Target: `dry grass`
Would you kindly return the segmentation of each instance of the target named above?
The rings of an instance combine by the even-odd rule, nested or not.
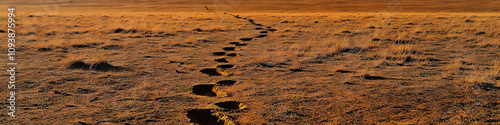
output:
[[[68,56],[59,62],[60,66],[65,68],[72,64],[72,63],[80,61],[83,61],[83,58],[82,57],[78,57],[74,55],[70,55]]]
[[[19,121],[0,120],[3,123],[32,124],[56,124],[62,121],[72,125],[81,122],[89,124],[165,124],[190,124],[185,112],[190,109],[210,108],[217,113],[210,114],[229,124],[498,124],[499,118],[498,109],[500,66],[498,59],[500,31],[497,13],[397,13],[392,11],[369,13],[359,12],[347,13],[313,12],[295,13],[290,11],[308,10],[309,6],[284,12],[241,12],[241,8],[255,7],[240,4],[231,9],[209,5],[218,12],[209,12],[198,6],[194,11],[178,12],[158,12],[162,9],[146,13],[111,10],[105,13],[81,12],[52,14],[42,13],[30,13],[19,17],[19,37],[21,41],[19,45],[19,60],[24,72],[19,74],[21,86],[20,100],[31,100],[19,106]],[[239,46],[233,51],[224,51],[222,47],[232,46],[229,42],[240,42],[240,38],[253,37],[262,33],[247,21],[223,14],[223,11],[252,19],[258,23],[278,29],[264,37],[248,41],[246,46]],[[222,80],[235,80],[234,85],[212,87],[208,92],[213,92],[216,96],[211,97],[194,94],[193,86],[200,84],[216,84]],[[106,63],[107,68],[116,68],[121,70],[75,70],[66,67],[80,61],[88,65]],[[237,109],[228,111],[213,104],[228,100],[241,102]],[[199,70],[230,64],[234,68],[216,68],[218,75],[208,76]],[[235,57],[212,54],[223,50],[226,54],[237,53]],[[148,6],[171,5],[170,0],[156,5],[143,5]],[[224,57],[228,63],[213,61]],[[67,10],[67,6],[62,6],[60,10]],[[178,6],[167,9],[174,11]],[[191,4],[183,6],[190,8]],[[103,5],[109,4],[104,0]]]
[[[91,64],[95,64],[99,63],[106,62],[108,57],[105,51],[97,51],[97,53],[89,54],[91,55],[90,59],[86,60],[87,63]]]
[[[496,78],[500,77],[500,61],[498,60],[497,59],[494,63],[494,65],[491,69],[489,75],[490,73],[490,76],[494,78],[496,77]]]

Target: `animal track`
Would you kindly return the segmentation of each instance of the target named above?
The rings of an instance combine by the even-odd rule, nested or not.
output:
[[[217,106],[222,108],[231,110],[244,109],[247,107],[242,103],[235,101],[224,101],[226,102],[221,102],[214,104]]]
[[[227,64],[225,65],[219,65],[216,67],[221,68],[233,68],[234,66],[235,65]]]
[[[266,37],[268,35],[262,34],[260,36],[259,34],[256,38]]]
[[[212,109],[194,109],[187,111],[187,116],[190,120],[189,122],[198,124],[203,125],[234,125],[235,123],[230,120],[228,116],[225,116],[212,112]],[[232,86],[238,82],[235,80],[223,80],[216,82],[216,84],[204,84],[194,85],[192,88],[192,93],[198,95],[202,96],[215,97],[227,97],[228,94],[220,90],[219,86]],[[206,68],[199,71],[210,76],[231,76],[221,69],[233,68],[235,66],[231,64],[222,64],[215,67],[217,68]],[[275,29],[273,29],[269,26],[265,27],[268,29],[264,30],[261,28],[262,24],[255,23],[253,19],[243,18],[238,15],[234,15],[226,13],[223,13],[227,15],[234,16],[235,18],[248,20],[252,24],[258,26],[255,30],[262,30],[260,35],[254,37],[246,38],[241,38],[238,40],[245,41],[250,41],[254,38],[258,38],[267,37],[268,31],[278,31]],[[224,102],[220,102],[213,104],[219,107],[224,109],[224,111],[239,110],[246,109],[247,106],[240,102],[236,101],[226,101]],[[215,62],[222,63],[229,63],[231,60],[225,57],[235,57],[239,55],[236,53],[231,53],[227,54],[226,52],[221,51],[211,53],[215,56],[222,56],[227,55],[223,58],[214,59]],[[229,42],[230,45],[239,46],[244,46],[248,45],[247,43],[235,42]],[[223,47],[222,49],[225,51],[235,51],[240,49],[235,47]],[[214,11],[205,6],[207,10],[212,12]],[[199,29],[198,32],[203,30]],[[123,32],[122,30],[118,32]]]
[[[228,44],[231,44],[236,45],[241,43],[239,42],[231,42]]]
[[[223,50],[228,51],[233,51],[237,50],[237,48],[233,47],[224,47]]]
[[[213,52],[212,54],[215,56],[223,56],[227,54],[224,52]]]
[[[223,97],[227,95],[227,94],[223,92],[214,84],[199,84],[201,85],[197,85],[193,86],[192,91],[194,94],[199,95],[212,97],[221,96]]]
[[[228,59],[224,58],[218,58],[220,59],[215,59],[216,62],[224,63],[228,63],[230,61]]]
[[[218,81],[216,84],[224,86],[229,86],[233,85],[237,83],[237,81],[233,80],[221,80],[223,81]]]
[[[194,109],[187,111],[187,117],[191,120],[188,122],[196,123],[202,125],[224,125],[224,122],[220,120],[219,119],[217,116],[212,115],[211,109]]]
[[[250,41],[254,38],[240,38],[241,41]]]
[[[207,69],[203,69],[199,72],[205,73],[203,74],[208,74],[210,76],[228,76],[228,73],[225,72],[220,69],[216,68],[205,68]]]

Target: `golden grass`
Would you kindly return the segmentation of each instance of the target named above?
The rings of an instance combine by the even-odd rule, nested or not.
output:
[[[219,96],[212,98],[202,98],[191,94],[189,87],[196,84],[213,82],[227,77],[210,77],[197,72],[202,68],[217,65],[210,53],[220,51],[222,46],[227,46],[226,42],[235,41],[242,37],[252,36],[258,33],[247,21],[235,19],[215,13],[180,12],[178,13],[152,13],[153,16],[135,13],[127,14],[63,14],[53,17],[41,14],[36,17],[22,17],[26,22],[19,21],[21,34],[35,33],[24,38],[37,40],[29,43],[19,43],[27,48],[19,53],[25,55],[32,54],[36,56],[23,57],[22,63],[26,64],[26,72],[38,72],[42,70],[59,78],[46,78],[52,81],[61,81],[65,84],[46,83],[43,79],[48,76],[23,75],[27,83],[41,84],[29,90],[41,95],[25,96],[34,103],[45,104],[48,98],[55,98],[50,102],[57,106],[49,105],[43,110],[28,108],[25,113],[37,114],[48,111],[55,111],[47,113],[51,119],[43,119],[43,115],[34,115],[34,121],[49,124],[71,118],[65,116],[85,117],[94,116],[82,121],[101,121],[106,117],[117,123],[139,123],[151,118],[165,124],[184,124],[187,120],[184,109],[202,107],[227,98],[245,102],[238,107],[244,112],[234,112],[235,123],[246,124],[299,124],[303,123],[318,124],[362,124],[366,123],[381,124],[423,124],[427,123],[442,124],[455,122],[465,124],[476,122],[470,119],[478,119],[477,124],[487,123],[486,116],[470,113],[477,110],[495,117],[495,107],[484,107],[497,102],[477,98],[483,106],[476,107],[467,101],[476,99],[468,94],[478,91],[469,88],[478,83],[498,83],[500,64],[497,59],[491,59],[492,55],[498,54],[498,30],[494,26],[498,25],[497,14],[427,13],[242,13],[241,16],[249,17],[264,25],[279,29],[266,37],[250,41],[248,46],[236,51],[241,56],[229,58],[229,62],[237,67],[225,70],[217,69],[218,73],[236,79],[244,82],[228,87],[214,87],[212,91]],[[90,72],[66,69],[50,70],[39,65],[48,65],[55,61],[62,67],[66,67],[77,61],[93,64],[104,62],[111,62],[118,66],[127,66],[133,71],[101,72]],[[369,80],[358,77],[366,74],[385,77],[403,79]],[[62,109],[56,105],[74,104],[80,107],[88,107],[84,110],[68,107]],[[117,28],[139,31],[135,33],[113,33]],[[145,37],[151,30],[154,34],[174,34],[164,37]],[[486,98],[496,98],[495,91],[480,93]],[[79,90],[87,88],[95,89],[97,91],[82,95]],[[119,49],[102,49],[110,44],[124,47]],[[44,48],[66,50],[42,52],[36,50]],[[222,114],[220,119],[233,124],[232,119]],[[53,93],[55,90],[71,94],[71,97]],[[408,40],[412,42],[407,44],[395,43],[395,40]],[[409,56],[417,60],[405,62],[404,58]],[[349,70],[355,73],[339,73],[338,70]],[[466,19],[475,20],[475,23],[465,23]],[[257,64],[263,67],[248,67],[244,66]],[[307,70],[307,72],[292,72],[299,69]],[[123,121],[113,120],[127,117],[131,117]],[[428,56],[440,61],[429,61]],[[486,32],[486,35],[475,35],[479,32]],[[85,45],[89,47],[74,47],[74,45]],[[192,31],[199,27],[203,32]],[[357,84],[348,85],[344,82],[352,82]],[[471,111],[463,108],[478,108]],[[134,101],[123,102],[124,98]],[[294,23],[280,23],[287,20]],[[211,40],[206,43],[197,40]],[[44,89],[54,90],[45,93]],[[64,20],[69,23],[61,24]],[[68,102],[62,99],[75,101]]]
[[[101,50],[102,51],[98,51],[95,53],[91,54],[91,55],[90,59],[86,60],[86,63],[91,64],[95,64],[105,62],[107,61],[107,56],[106,52]]]
[[[73,63],[78,61],[82,61],[83,59],[84,58],[73,55],[68,55],[68,56],[59,62],[60,66],[65,68]]]
[[[498,60],[497,59],[494,63],[493,67],[489,70],[488,75],[489,73],[488,77],[489,75],[490,79],[499,79],[500,77],[500,61]]]

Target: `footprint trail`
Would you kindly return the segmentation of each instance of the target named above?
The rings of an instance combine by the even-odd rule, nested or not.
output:
[[[231,63],[231,57],[242,56],[237,52],[242,50],[239,48],[245,46],[250,42],[256,39],[267,37],[269,32],[277,31],[277,29],[273,29],[272,27],[268,26],[264,29],[262,24],[258,23],[253,19],[241,17],[237,15],[226,13],[223,15],[227,15],[238,19],[245,20],[252,24],[256,26],[255,28],[260,34],[254,37],[243,37],[239,39],[242,42],[229,42],[228,45],[233,45],[221,48],[221,51],[213,52],[212,55],[217,56],[225,56],[223,57],[214,59],[214,62],[219,64],[213,68],[207,68],[200,70],[200,72],[209,76],[224,76],[228,77],[233,76],[229,73],[225,72],[225,69],[234,68],[237,66]],[[216,112],[221,110],[211,109],[196,108],[187,111],[187,116],[190,120],[190,122],[202,125],[234,125],[238,123],[229,118],[229,117]],[[192,93],[196,95],[202,96],[208,98],[218,97],[227,98],[229,93],[225,93],[219,86],[230,86],[241,83],[236,80],[221,80],[213,84],[200,84],[192,86]],[[235,111],[248,110],[247,105],[240,101],[232,100],[232,101],[215,102],[213,105],[223,109],[222,111],[231,111],[230,113]],[[211,12],[215,12],[206,6],[205,5],[205,9]]]

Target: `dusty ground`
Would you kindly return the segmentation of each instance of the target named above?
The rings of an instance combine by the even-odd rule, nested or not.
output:
[[[27,1],[9,2],[5,5],[24,5],[17,7],[18,41],[17,53],[19,58],[17,116],[14,120],[3,113],[0,117],[0,122],[8,124],[119,124],[267,124],[500,124],[500,22],[500,14],[491,12],[498,11],[498,1],[479,1],[466,3],[462,1],[421,2],[401,1],[397,2],[375,1],[365,3],[342,1],[335,3],[314,1],[296,2],[275,1],[271,2],[215,1],[194,3],[186,1],[163,2],[147,1],[143,4],[127,1],[116,4],[110,1],[90,2],[66,1]],[[7,98],[7,89],[0,89],[0,98]],[[2,54],[0,60],[7,63],[6,54]],[[461,13],[446,13],[459,10]],[[347,4],[338,9],[339,4]],[[7,37],[0,37],[3,42]]]

